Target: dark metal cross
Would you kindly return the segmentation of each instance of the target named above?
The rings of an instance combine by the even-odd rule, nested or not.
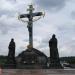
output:
[[[33,13],[34,10],[33,5],[29,5],[29,9],[26,9],[30,12],[27,14],[23,14],[18,17],[21,18],[28,18],[28,26],[27,26],[29,33],[29,44],[32,48],[33,46],[33,17],[38,16],[42,16],[44,14],[41,12],[37,12]]]

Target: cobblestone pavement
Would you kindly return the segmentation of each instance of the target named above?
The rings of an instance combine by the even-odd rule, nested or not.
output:
[[[36,70],[32,69],[29,70],[25,69],[3,69],[0,73],[0,75],[75,75],[75,70],[71,69],[70,71],[70,69],[66,70],[58,70],[44,69],[34,69]]]

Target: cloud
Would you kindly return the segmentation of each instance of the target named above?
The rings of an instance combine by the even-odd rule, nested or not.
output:
[[[36,4],[41,7],[45,8],[47,10],[55,11],[59,10],[65,6],[66,2],[66,0],[35,0]]]
[[[75,11],[72,11],[71,14],[71,18],[74,19],[75,19]]]
[[[17,27],[17,29],[20,25],[17,19],[13,17],[10,17],[6,15],[2,15],[0,18],[0,31],[4,34],[8,33],[8,31],[12,31],[11,30],[16,28]],[[19,26],[17,26],[17,25],[18,25]]]
[[[60,53],[61,56],[75,56],[75,40],[70,40],[66,42],[62,47]]]

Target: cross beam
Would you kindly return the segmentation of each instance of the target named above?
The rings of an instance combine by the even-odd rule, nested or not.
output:
[[[29,44],[32,48],[33,46],[33,17],[40,16],[44,15],[43,14],[42,12],[37,12],[33,13],[34,7],[33,9],[33,5],[29,5],[29,9],[26,9],[30,12],[27,14],[22,14],[18,17],[21,18],[28,18],[28,24],[27,28],[28,26],[29,36]]]
[[[30,18],[31,15],[29,14],[24,14],[20,15],[20,18]],[[32,17],[39,16],[43,15],[42,14],[42,12],[38,12],[36,13],[32,13]]]

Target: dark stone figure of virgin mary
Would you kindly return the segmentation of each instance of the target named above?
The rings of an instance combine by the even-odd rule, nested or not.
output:
[[[55,34],[53,34],[51,39],[49,41],[50,54],[50,68],[62,68],[61,64],[60,63],[58,50],[57,45],[57,41],[58,43],[56,36],[55,38]]]

